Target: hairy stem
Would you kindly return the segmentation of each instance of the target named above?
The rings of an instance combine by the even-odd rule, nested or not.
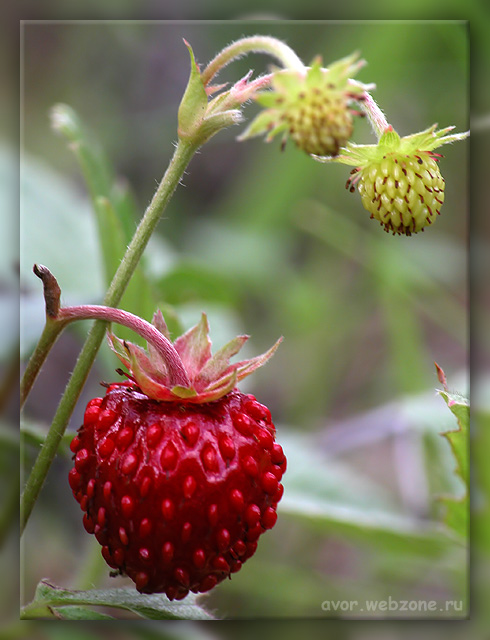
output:
[[[154,326],[139,317],[124,310],[96,305],[81,305],[83,306],[66,307],[61,309],[58,317],[60,322],[67,322],[84,319],[97,319],[109,322],[115,322],[131,329],[152,344],[161,355],[167,367],[170,386],[179,385],[189,388],[190,382],[180,357],[172,343]]]
[[[249,53],[265,53],[269,54],[275,58],[286,68],[299,71],[305,71],[305,66],[301,60],[293,50],[283,42],[271,36],[250,36],[238,40],[226,47],[211,60],[200,76],[206,86],[216,74],[229,63],[238,58]]]
[[[23,532],[44,482],[79,396],[105,334],[107,321],[97,320],[91,328],[57,409],[43,446],[40,451],[29,476],[21,499],[20,518],[21,533]],[[113,307],[117,306],[147,244],[167,204],[197,148],[195,143],[188,141],[179,141],[166,172],[145,213],[125,254],[115,274],[104,299],[104,306]]]
[[[374,132],[378,139],[379,140],[386,130],[389,124],[385,116],[377,104],[369,93],[365,91],[364,98],[360,103],[361,107],[368,117]]]

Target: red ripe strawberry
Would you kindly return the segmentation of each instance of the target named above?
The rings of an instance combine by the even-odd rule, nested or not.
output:
[[[149,355],[140,348],[111,336],[113,347],[131,372],[131,380],[109,385],[104,398],[95,398],[88,403],[83,424],[70,446],[74,454],[74,467],[69,474],[69,483],[84,513],[83,522],[87,531],[94,534],[102,547],[102,554],[109,566],[132,578],[138,591],[145,593],[165,592],[169,599],[181,599],[190,592],[205,592],[241,568],[243,562],[254,554],[259,536],[274,525],[277,518],[276,508],[284,490],[280,482],[286,467],[286,459],[280,445],[275,442],[275,429],[268,409],[251,395],[245,395],[235,388],[236,382],[266,362],[277,346],[258,357],[230,365],[229,360],[240,348],[248,337],[239,336],[211,357],[207,321],[204,314],[201,323],[176,340],[174,346],[191,381],[188,387],[171,385],[161,359],[149,344]],[[166,331],[161,315],[156,315],[155,324],[164,335]]]

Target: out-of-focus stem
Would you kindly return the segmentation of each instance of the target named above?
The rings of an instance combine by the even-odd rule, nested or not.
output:
[[[238,40],[226,47],[213,58],[202,72],[201,77],[204,85],[208,84],[211,80],[218,72],[232,61],[249,53],[266,53],[271,55],[277,60],[286,68],[303,72],[307,69],[302,61],[292,49],[282,41],[270,36],[250,36]]]

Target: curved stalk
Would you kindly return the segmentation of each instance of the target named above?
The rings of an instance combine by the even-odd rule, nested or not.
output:
[[[202,81],[206,86],[218,72],[232,61],[237,59],[248,53],[267,53],[274,57],[286,68],[303,72],[306,68],[302,61],[292,49],[282,41],[270,36],[250,36],[238,40],[226,47],[211,60],[201,74]]]
[[[95,319],[118,323],[129,328],[152,344],[161,355],[168,369],[169,385],[173,386],[178,385],[186,387],[190,387],[190,382],[180,357],[172,343],[154,326],[130,312],[119,309],[96,305],[82,305],[62,308],[58,315],[58,321],[64,324],[75,320],[88,319]]]
[[[359,103],[369,119],[371,125],[375,134],[379,140],[386,130],[389,124],[385,116],[370,94],[366,91],[364,95],[364,99]]]

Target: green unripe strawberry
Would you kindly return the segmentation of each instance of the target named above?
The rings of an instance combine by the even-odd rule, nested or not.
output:
[[[335,161],[355,166],[346,184],[352,193],[357,186],[364,208],[384,227],[385,231],[409,236],[420,231],[435,221],[440,213],[444,200],[445,183],[437,164],[442,155],[434,153],[434,149],[444,144],[467,137],[468,133],[445,135],[452,127],[436,131],[436,124],[425,131],[401,138],[389,125],[376,145],[357,145],[349,143],[336,158],[316,158],[322,162]]]
[[[244,139],[266,133],[266,141],[270,141],[278,133],[283,133],[283,145],[289,136],[300,149],[310,154],[335,156],[351,136],[353,129],[353,111],[349,104],[354,100],[362,100],[366,85],[351,82],[349,78],[363,65],[365,61],[356,61],[357,53],[334,63],[327,69],[321,66],[322,62],[320,58],[316,58],[304,73],[296,70],[276,70],[271,81],[272,90],[258,93],[255,100],[267,108],[259,114],[240,138]]]
[[[358,188],[364,208],[371,213],[371,218],[377,219],[387,232],[410,235],[433,223],[439,213],[444,200],[444,182],[435,159],[429,152],[421,152],[420,155],[404,155],[393,153],[384,155],[381,162],[372,162],[361,170]]]

